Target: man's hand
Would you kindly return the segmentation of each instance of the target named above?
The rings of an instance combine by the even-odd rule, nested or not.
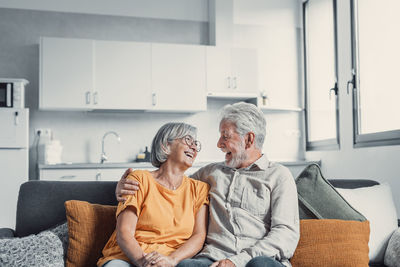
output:
[[[147,254],[141,259],[139,264],[144,267],[173,267],[177,264],[176,260],[171,257],[166,256],[161,254],[156,251]]]
[[[126,179],[126,178],[129,174],[129,173],[133,171],[130,167],[129,169],[127,169],[118,182],[115,192],[116,197],[117,201],[122,202],[126,200],[127,199],[122,196],[125,195],[134,195],[139,189],[138,185],[139,185],[137,181]]]
[[[213,263],[213,264],[209,266],[211,267],[235,267],[235,264],[233,262],[228,259],[222,259],[224,260],[217,261]]]

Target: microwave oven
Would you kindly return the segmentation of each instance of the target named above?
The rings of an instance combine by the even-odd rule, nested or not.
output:
[[[8,79],[0,78],[0,108],[25,108],[25,87],[29,82],[24,79]]]

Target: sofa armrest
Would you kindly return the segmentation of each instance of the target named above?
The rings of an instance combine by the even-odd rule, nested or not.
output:
[[[15,237],[15,231],[13,229],[7,228],[0,228],[0,239],[7,238],[11,238]]]

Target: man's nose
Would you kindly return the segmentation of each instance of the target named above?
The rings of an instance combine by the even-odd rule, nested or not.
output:
[[[222,148],[223,141],[221,137],[220,137],[217,143],[217,147],[220,148]]]

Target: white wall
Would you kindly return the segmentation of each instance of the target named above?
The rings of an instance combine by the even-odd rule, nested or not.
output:
[[[388,182],[391,186],[398,216],[400,215],[400,146],[385,146],[362,148],[353,148],[353,131],[352,108],[352,95],[347,95],[346,88],[347,81],[351,79],[351,46],[350,39],[351,35],[350,28],[350,5],[348,0],[338,0],[338,21],[339,25],[338,30],[339,68],[339,94],[340,128],[340,138],[341,150],[334,151],[307,152],[306,156],[312,158],[320,158],[322,162],[322,171],[327,178],[350,178],[373,179],[382,182]],[[391,118],[381,118],[385,120]]]
[[[9,8],[25,9],[49,11],[79,13],[124,16],[148,18],[167,19],[195,21],[204,22],[208,22],[208,0],[112,0],[61,0],[0,0],[0,7]]]
[[[301,0],[234,0],[234,24],[263,25],[267,25],[270,27],[296,27],[300,26],[300,14],[299,9]]]

